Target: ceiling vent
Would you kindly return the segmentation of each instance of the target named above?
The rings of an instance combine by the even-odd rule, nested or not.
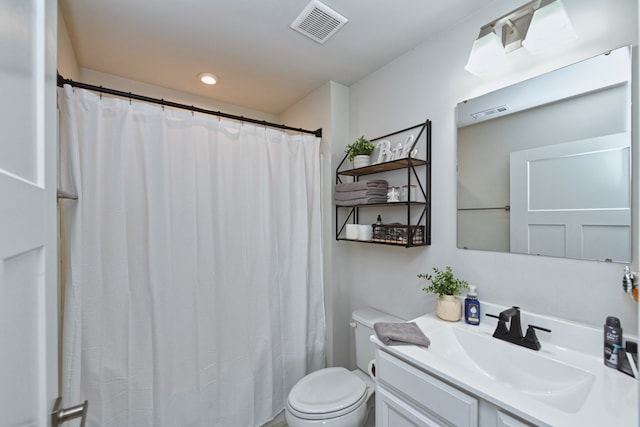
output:
[[[509,106],[505,104],[500,106],[485,110],[471,114],[471,116],[475,119],[483,119],[492,116],[502,114],[512,109]]]
[[[338,31],[342,26],[348,22],[348,19],[338,13],[319,1],[312,0],[294,21],[291,25],[292,28],[315,41],[322,44]]]

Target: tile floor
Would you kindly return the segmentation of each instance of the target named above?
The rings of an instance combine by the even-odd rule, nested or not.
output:
[[[262,426],[263,427],[287,427],[287,423],[286,423],[284,415],[284,411],[283,413],[279,414],[274,420]],[[375,418],[373,414],[368,417],[368,419],[366,425],[366,427],[375,427]]]
[[[263,426],[261,427],[287,427],[287,424],[285,420],[284,413],[280,413],[273,421],[269,422]]]

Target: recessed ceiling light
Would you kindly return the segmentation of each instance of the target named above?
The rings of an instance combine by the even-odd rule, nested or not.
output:
[[[209,85],[213,85],[217,83],[218,79],[214,74],[210,73],[200,73],[199,76],[200,81],[205,84]]]

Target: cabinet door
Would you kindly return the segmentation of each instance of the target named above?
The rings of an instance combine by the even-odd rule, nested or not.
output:
[[[376,391],[376,427],[441,427],[446,426],[433,420],[424,414],[398,398],[379,385]]]
[[[509,415],[500,411],[497,411],[497,418],[496,427],[531,427],[532,425],[524,422]]]
[[[396,395],[410,398],[423,412],[431,414],[449,425],[460,427],[478,427],[478,399],[408,364],[396,357],[378,349],[376,360],[377,385],[381,384],[391,390],[397,391]]]

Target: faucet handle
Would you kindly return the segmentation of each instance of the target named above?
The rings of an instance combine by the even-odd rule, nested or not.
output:
[[[550,329],[534,325],[529,325],[528,329],[529,328],[531,328],[535,329],[549,333],[553,332]]]
[[[508,331],[505,320],[500,317],[502,316],[492,315],[494,314],[485,313],[486,316],[489,317],[495,318],[499,320],[495,330],[493,334],[493,337],[503,339],[507,336],[509,331]]]
[[[550,333],[552,331],[549,329],[533,325],[529,325],[525,336],[522,345],[529,348],[536,350],[540,350],[541,345],[536,335],[535,330],[537,329],[546,332]]]

